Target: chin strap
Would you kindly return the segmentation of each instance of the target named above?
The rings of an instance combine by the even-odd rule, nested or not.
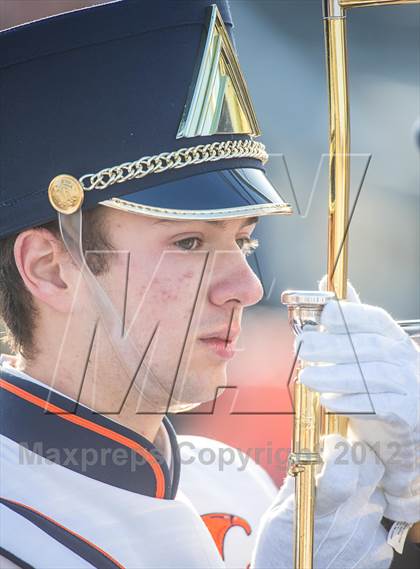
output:
[[[123,336],[123,324],[122,315],[119,314],[108,295],[88,266],[83,250],[82,239],[83,224],[82,219],[82,209],[78,211],[72,214],[58,214],[60,231],[65,246],[73,261],[79,269],[84,280],[88,286],[93,301],[97,309],[107,334],[123,368],[124,368],[131,380],[137,375],[143,356],[128,334]],[[135,380],[133,384],[145,402],[152,403],[145,394],[148,377],[153,380],[151,369],[147,368],[144,385],[139,386]],[[150,344],[155,336],[154,331]]]
[[[145,353],[140,351],[129,334],[123,335],[123,319],[116,309],[110,298],[88,266],[83,250],[82,232],[83,228],[83,214],[81,208],[73,214],[58,213],[60,231],[63,242],[73,261],[79,269],[82,277],[88,286],[92,300],[98,311],[99,318],[103,325],[121,365],[127,374],[142,400],[156,413],[166,413],[170,407],[170,412],[184,412],[194,408],[200,403],[184,403],[174,398],[172,390],[159,380],[145,361]],[[156,327],[150,339],[144,349],[146,353],[152,346],[158,328]],[[142,367],[142,380],[140,385],[137,376]]]

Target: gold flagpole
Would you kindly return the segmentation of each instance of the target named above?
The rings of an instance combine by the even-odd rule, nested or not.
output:
[[[328,290],[334,293],[338,299],[345,299],[347,295],[348,257],[348,242],[347,233],[349,212],[350,172],[350,130],[348,84],[347,46],[346,39],[346,15],[337,0],[324,0],[324,24],[329,106],[329,196],[328,223]],[[339,433],[346,437],[347,429],[347,419],[333,414],[323,412],[321,427],[323,434],[334,433]]]
[[[344,8],[368,7],[373,6],[395,5],[399,5],[420,4],[419,0],[340,0],[339,5]]]
[[[348,255],[349,194],[350,186],[350,132],[346,30],[346,14],[348,9],[360,7],[410,4],[419,4],[420,0],[323,0],[327,74],[330,117],[329,122],[329,174],[328,251],[328,293],[319,293],[296,291],[283,292],[282,301],[289,306],[289,317],[295,332],[299,332],[305,323],[319,324],[322,307],[328,299],[327,295],[333,293],[339,299],[345,299],[347,295]],[[290,472],[296,477],[296,501],[294,547],[294,569],[313,569],[314,524],[316,491],[315,484],[316,465],[320,463],[319,452],[319,434],[338,433],[347,436],[347,419],[336,415],[327,414],[320,409],[318,394],[305,387],[295,380],[295,409],[293,447]],[[321,422],[321,433],[318,427]]]
[[[350,187],[350,130],[348,80],[348,65],[346,31],[346,10],[351,8],[377,6],[419,4],[420,0],[323,0],[325,41],[329,104],[329,206],[328,231],[328,290],[335,293],[338,300],[345,299],[347,295],[349,199]],[[321,423],[322,434],[337,433],[345,436],[347,431],[347,419],[333,414],[323,412]]]

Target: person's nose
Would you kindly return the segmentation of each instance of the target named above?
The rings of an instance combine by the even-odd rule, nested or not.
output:
[[[218,252],[215,259],[214,268],[209,290],[209,297],[211,302],[216,305],[221,306],[232,301],[238,303],[243,306],[250,306],[255,304],[260,301],[263,295],[263,288],[260,281],[249,265],[245,256],[239,251],[233,252]]]

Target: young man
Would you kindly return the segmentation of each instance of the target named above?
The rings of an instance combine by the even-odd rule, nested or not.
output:
[[[265,149],[253,139],[260,131],[232,44],[231,17],[225,1],[117,1],[23,26],[0,34],[1,112],[1,311],[16,346],[17,357],[3,358],[0,379],[2,401],[0,530],[2,563],[10,567],[245,567],[251,560],[254,567],[292,567],[293,492],[290,478],[278,494],[265,473],[250,460],[245,470],[238,469],[239,455],[226,472],[198,460],[202,451],[224,452],[221,442],[184,438],[182,471],[179,442],[165,414],[189,409],[216,397],[226,383],[227,362],[234,356],[243,309],[260,301],[262,289],[245,256],[257,246],[251,236],[259,215],[291,213],[264,176]],[[384,515],[396,521],[416,522],[418,510],[415,455],[417,433],[415,351],[410,341],[386,313],[353,300],[342,307],[370,392],[367,398],[338,307],[332,302],[322,316],[325,332],[304,332],[301,356],[306,360],[340,365],[307,368],[301,380],[321,392],[324,405],[342,413],[373,411],[366,404],[373,403],[377,415],[350,421],[366,458],[359,464],[352,451],[340,462],[344,440],[332,435],[325,443],[324,466],[319,476],[315,541],[315,567],[388,568],[393,555],[380,520]],[[405,461],[394,461],[389,442],[397,443]]]

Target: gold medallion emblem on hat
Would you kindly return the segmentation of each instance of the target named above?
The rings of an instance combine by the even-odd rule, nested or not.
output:
[[[62,174],[55,177],[50,183],[48,191],[49,200],[53,208],[57,211],[64,214],[72,214],[79,210],[82,205],[84,198],[84,191],[79,181],[71,175]]]

